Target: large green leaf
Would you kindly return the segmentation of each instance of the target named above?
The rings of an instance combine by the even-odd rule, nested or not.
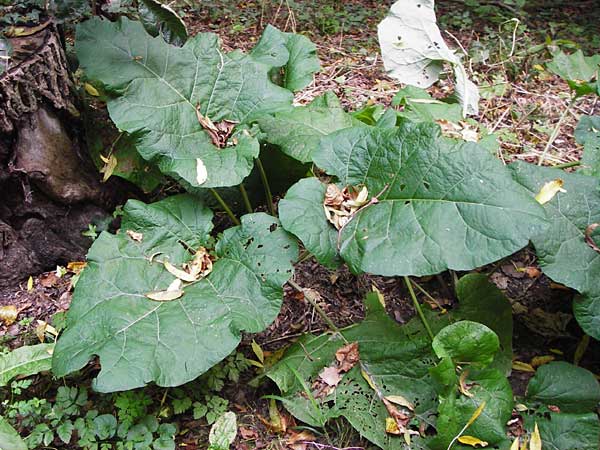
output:
[[[7,354],[0,356],[0,386],[5,386],[12,379],[17,376],[27,376],[50,370],[54,344],[38,344],[36,345],[20,347]]]
[[[560,407],[561,411],[575,413],[585,413],[594,411],[600,401],[600,385],[592,373],[585,369],[565,362],[552,362],[540,367],[533,378],[529,382],[527,390],[527,397],[532,400],[541,402],[546,405],[554,405]]]
[[[253,115],[289,107],[293,93],[269,81],[269,69],[287,64],[290,54],[282,41],[272,42],[268,60],[237,52],[226,53],[220,49],[217,35],[202,33],[188,40],[182,48],[169,45],[160,37],[154,38],[147,34],[140,23],[123,18],[114,23],[94,18],[82,24],[77,29],[76,50],[82,67],[87,77],[101,82],[113,96],[107,103],[111,118],[119,129],[138,135],[137,149],[144,158],[157,164],[161,171],[175,178],[189,188],[228,186],[239,184],[249,173],[259,150],[259,143],[244,126]],[[216,123],[227,120],[238,124],[224,149],[218,148],[200,124],[195,111],[198,106],[202,115]],[[199,175],[201,166],[206,167],[206,177]],[[269,36],[277,36],[278,31],[274,29]]]
[[[15,429],[8,423],[4,417],[0,416],[0,449],[5,450],[27,450],[27,445],[21,438]]]
[[[353,272],[366,272],[383,275],[424,275],[437,273],[447,269],[468,270],[484,265],[511,254],[523,247],[546,225],[544,211],[531,194],[512,180],[510,172],[498,160],[476,144],[455,142],[442,138],[438,126],[433,124],[404,122],[395,128],[360,127],[342,130],[324,137],[319,148],[313,155],[314,162],[328,173],[337,176],[342,185],[366,185],[370,197],[378,196],[378,202],[361,209],[342,230],[340,240],[340,253]],[[308,236],[296,233],[304,243]]]
[[[258,119],[258,123],[265,136],[266,141],[279,146],[284,153],[304,163],[310,162],[313,151],[318,147],[320,138],[334,131],[352,126],[353,122],[352,117],[343,110],[336,96],[329,92],[315,99],[309,105],[292,108],[291,110],[262,116]]]
[[[575,303],[575,316],[585,332],[598,339],[600,338],[600,254],[592,249],[585,241],[585,230],[591,224],[600,222],[600,181],[593,177],[578,174],[566,173],[561,170],[520,163],[510,165],[516,180],[533,194],[538,193],[544,184],[555,179],[563,179],[565,192],[560,192],[549,202],[544,205],[551,224],[547,230],[532,237],[532,242],[535,247],[542,270],[552,279],[577,290],[584,295]]]
[[[231,353],[240,341],[240,331],[257,332],[263,330],[276,316],[281,305],[282,287],[292,272],[291,262],[298,255],[295,241],[280,227],[275,219],[263,213],[246,215],[242,219],[242,225],[225,231],[215,248],[216,260],[211,273],[205,278],[183,288],[183,296],[171,301],[157,302],[145,297],[148,292],[165,290],[175,279],[160,261],[168,260],[175,266],[192,259],[189,250],[208,245],[212,213],[193,196],[174,196],[150,205],[131,200],[125,205],[121,232],[115,235],[103,232],[94,243],[88,255],[88,265],[78,282],[67,318],[67,329],[59,339],[54,353],[53,370],[57,376],[63,376],[84,366],[93,355],[99,356],[102,367],[94,386],[98,391],[113,391],[135,388],[153,381],[162,386],[175,386],[194,379]],[[141,242],[133,232],[143,235]]]

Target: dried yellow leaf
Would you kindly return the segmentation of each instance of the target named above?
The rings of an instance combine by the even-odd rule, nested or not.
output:
[[[519,448],[520,440],[518,436],[513,442],[511,445],[510,450],[519,450]]]
[[[5,324],[6,325],[10,325],[15,322],[18,314],[17,308],[13,305],[9,305],[5,306],[1,306],[0,309],[0,320],[2,320]]]
[[[512,364],[512,369],[515,370],[523,372],[535,372],[535,370],[530,364],[523,362],[515,360]]]
[[[534,426],[534,430],[531,436],[530,442],[529,445],[529,450],[542,450],[542,442],[538,427],[536,422]]]
[[[31,275],[28,279],[27,286],[27,291],[30,292],[33,290],[33,279]]]
[[[184,290],[174,290],[170,291],[166,290],[164,291],[156,291],[145,294],[145,296],[151,300],[162,302],[166,302],[174,300],[179,298],[184,295]]]
[[[194,282],[197,278],[193,275],[172,265],[172,264],[167,261],[164,261],[163,264],[166,270],[173,275],[179,279],[188,282]]]
[[[458,438],[458,441],[463,444],[469,445],[473,447],[486,447],[488,444],[488,442],[480,440],[481,439],[471,436],[466,435]]]
[[[100,95],[97,89],[92,85],[88,83],[84,83],[84,88],[87,93],[92,96],[97,97]]]
[[[395,435],[399,435],[402,434],[401,430],[399,429],[396,421],[391,417],[387,417],[385,423],[385,429],[386,433]]]
[[[476,419],[480,416],[486,405],[486,401],[483,401],[480,405],[475,411],[469,420],[466,425],[466,427],[468,427],[474,423]]]
[[[102,173],[103,177],[102,182],[106,182],[112,175],[118,163],[117,158],[112,154],[107,157],[100,155],[101,160],[106,164],[100,169],[100,173]]]
[[[542,355],[544,356],[539,356],[533,357],[531,361],[530,360],[530,365],[534,368],[536,368],[542,365],[546,364],[555,360],[555,357],[551,355]]]
[[[542,205],[552,200],[558,192],[566,193],[567,192],[563,187],[564,183],[562,179],[555,179],[555,180],[545,183],[538,194],[536,195],[535,200]]]
[[[414,406],[412,403],[402,396],[398,395],[390,395],[392,396],[387,396],[385,397],[388,401],[397,405],[405,407],[411,410],[414,410]]]

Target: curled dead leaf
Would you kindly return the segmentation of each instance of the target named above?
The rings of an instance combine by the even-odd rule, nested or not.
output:
[[[464,395],[471,398],[474,396],[470,391],[471,385],[466,382],[467,377],[469,373],[469,370],[465,370],[460,374],[459,379],[459,391]]]
[[[392,395],[390,396],[386,396],[385,399],[392,403],[406,408],[412,411],[414,410],[415,406],[409,401],[404,397],[399,395]]]
[[[155,291],[145,294],[145,298],[146,297],[151,300],[161,302],[166,302],[175,300],[183,296],[184,292],[183,290],[166,290],[164,291]]]
[[[336,184],[328,184],[323,204],[327,220],[335,226],[339,230],[344,227],[358,210],[370,202],[368,199],[369,194],[366,186],[359,187],[360,189],[350,186],[340,189]]]
[[[358,342],[354,342],[346,345],[338,350],[335,355],[338,365],[340,372],[347,372],[353,368],[358,362],[360,358],[359,353]]]
[[[194,276],[196,280],[200,279],[205,277],[212,272],[213,262],[208,251],[204,247],[200,247],[195,253],[192,261],[183,265],[184,269],[190,274]]]
[[[552,200],[558,192],[566,193],[567,192],[563,187],[564,181],[561,179],[555,179],[544,184],[541,189],[539,193],[535,196],[535,200],[542,205]]]
[[[163,264],[166,270],[173,275],[179,279],[188,282],[192,282],[196,281],[196,277],[193,275],[185,271],[174,266],[170,263],[168,261],[164,261]]]
[[[585,232],[585,240],[588,245],[595,251],[599,253],[600,253],[600,248],[595,242],[592,237],[592,233],[599,227],[600,227],[600,223],[594,223],[587,226]]]
[[[128,237],[137,242],[142,242],[143,238],[143,233],[134,231],[132,230],[126,230],[126,233]]]

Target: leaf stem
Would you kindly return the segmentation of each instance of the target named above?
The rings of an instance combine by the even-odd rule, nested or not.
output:
[[[404,276],[403,278],[406,285],[409,291],[411,297],[413,301],[414,306],[426,330],[433,342],[434,336],[430,327],[425,317],[414,291],[410,280],[408,276]]]
[[[410,280],[412,285],[417,288],[417,289],[434,303],[441,310],[439,311],[445,312],[446,310],[438,301],[421,286],[413,280]]]
[[[552,166],[552,168],[559,169],[563,169],[580,166],[581,165],[581,161],[572,161],[570,162],[569,162]]]
[[[304,294],[305,299],[310,303],[317,313],[325,322],[330,329],[341,336],[345,343],[349,343],[348,342],[345,337],[341,334],[340,330],[333,322],[328,316],[325,312],[318,304],[314,295],[307,289],[305,289],[300,286],[291,279],[288,280],[288,284],[301,293]]]
[[[266,197],[271,215],[276,216],[276,214],[274,206],[272,193],[270,187],[267,176],[259,156],[256,160],[256,162],[260,175],[264,188]]]
[[[241,195],[247,211],[249,213],[253,213],[253,209],[251,204],[246,190],[243,183],[240,183],[239,188]]]
[[[239,225],[241,224],[239,220],[234,214],[229,206],[224,200],[218,193],[215,189],[211,188],[210,189],[210,190],[213,195],[216,199],[220,205],[227,214],[231,220],[235,225]]]
[[[540,166],[542,165],[546,157],[546,156],[554,141],[557,137],[559,133],[561,127],[563,123],[566,118],[569,111],[574,104],[577,99],[577,96],[573,96],[570,101],[566,108],[561,115],[556,125],[551,134],[540,158],[537,165]]]

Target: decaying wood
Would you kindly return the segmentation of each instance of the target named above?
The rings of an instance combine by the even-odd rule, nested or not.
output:
[[[25,116],[38,110],[40,102],[47,101],[57,110],[64,110],[75,116],[78,116],[73,93],[73,83],[70,76],[64,52],[54,25],[50,23],[44,28],[31,36],[16,37],[9,40],[14,50],[13,56],[9,62],[9,67],[0,77],[0,131],[6,133],[12,132]]]

